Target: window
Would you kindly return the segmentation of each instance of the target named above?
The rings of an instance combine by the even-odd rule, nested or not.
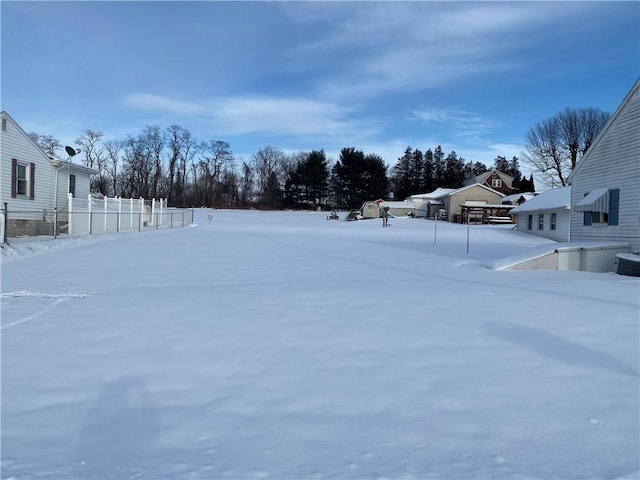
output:
[[[27,195],[27,187],[28,183],[27,174],[27,166],[24,164],[17,164],[17,172],[15,177],[16,187],[16,191],[17,195]]]
[[[70,174],[69,177],[69,193],[71,193],[75,198],[76,194],[76,177],[74,174]]]
[[[573,211],[583,212],[583,226],[596,226],[600,227],[612,225],[618,225],[619,205],[619,201],[620,189],[597,189],[584,195],[584,199],[576,205],[576,209]]]
[[[498,188],[502,187],[502,180],[498,178],[493,178],[492,181],[492,187]]]
[[[551,213],[550,224],[550,230],[556,230],[557,218],[557,214],[555,213]]]
[[[12,159],[11,172],[12,183],[11,184],[11,198],[23,197],[27,197],[32,201],[35,197],[35,163],[29,163],[20,162],[16,159]]]
[[[533,215],[528,215],[528,230],[532,230],[533,228]]]
[[[7,120],[6,118],[2,118],[1,127],[2,131],[7,131]]]
[[[539,214],[538,217],[538,230],[543,230],[544,228],[544,214]]]

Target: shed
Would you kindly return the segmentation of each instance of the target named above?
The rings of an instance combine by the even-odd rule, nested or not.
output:
[[[368,201],[363,204],[361,208],[361,215],[364,219],[379,218],[380,216],[380,207],[378,202],[374,201]]]

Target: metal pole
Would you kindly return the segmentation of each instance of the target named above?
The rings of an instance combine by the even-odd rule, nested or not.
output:
[[[54,206],[54,239],[58,238],[57,237],[58,231],[58,211],[57,206]]]
[[[434,245],[438,244],[437,243],[437,230],[438,214],[436,211],[434,226]]]
[[[470,234],[470,225],[468,217],[467,219],[467,235],[466,250],[467,254],[469,252]]]

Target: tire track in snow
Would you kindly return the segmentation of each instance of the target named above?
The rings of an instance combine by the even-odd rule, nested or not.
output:
[[[54,294],[23,291],[0,293],[0,299],[11,298],[19,298],[23,297],[36,298],[56,298],[56,300],[47,307],[45,309],[23,318],[0,326],[0,331],[24,323],[34,320],[54,310],[57,306],[71,298],[84,298],[90,295],[86,292],[80,293]]]

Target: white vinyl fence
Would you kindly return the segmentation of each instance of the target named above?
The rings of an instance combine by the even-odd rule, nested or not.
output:
[[[137,231],[150,228],[170,228],[184,226],[193,223],[193,209],[184,209],[168,208],[166,199],[146,201],[142,199],[105,198],[99,199],[89,195],[87,199],[74,198],[72,194],[69,194],[68,203],[68,234],[73,235],[98,234]]]

